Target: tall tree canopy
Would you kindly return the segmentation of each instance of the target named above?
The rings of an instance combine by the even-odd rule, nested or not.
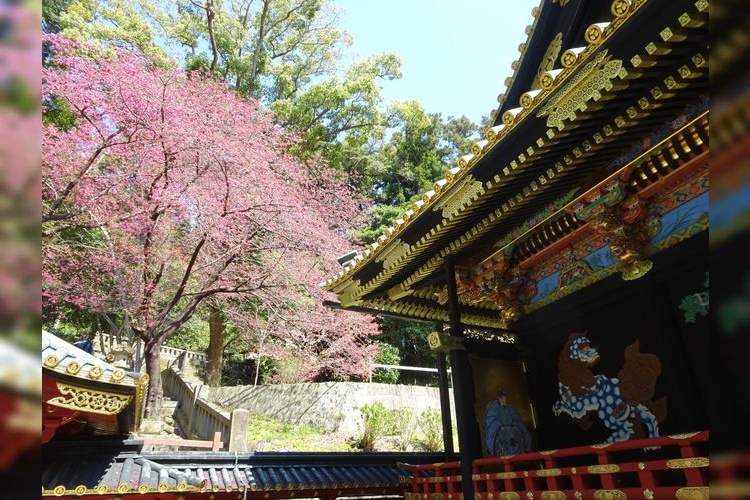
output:
[[[368,216],[357,243],[374,242],[389,226],[463,154],[467,152],[479,128],[465,117],[444,119],[440,114],[427,112],[416,100],[386,104],[380,91],[383,82],[401,77],[401,62],[396,54],[380,54],[361,60],[343,57],[352,40],[338,24],[338,14],[331,0],[52,0],[44,4],[45,31],[59,31],[67,37],[86,42],[111,53],[113,48],[140,56],[150,66],[167,72],[182,66],[191,79],[216,81],[242,96],[254,97],[262,108],[273,112],[269,117],[277,127],[300,138],[287,144],[289,152],[303,163],[315,182],[315,189],[326,187],[331,173],[320,165],[331,166],[363,195],[359,210]],[[64,101],[50,95],[45,116],[47,123],[55,123],[61,129],[72,127],[76,120]],[[58,233],[73,241],[104,237],[88,230]],[[218,301],[235,306],[239,301]],[[391,328],[397,337],[401,328]]]
[[[43,209],[44,299],[47,312],[64,302],[92,310],[125,310],[134,332],[144,340],[147,367],[150,377],[148,408],[151,414],[160,406],[161,386],[158,353],[163,341],[187,321],[203,301],[214,296],[245,294],[260,303],[284,306],[302,316],[323,315],[327,323],[317,331],[327,339],[329,357],[360,358],[376,328],[365,318],[357,314],[333,315],[320,309],[321,298],[316,285],[332,270],[329,266],[348,244],[341,236],[349,222],[356,219],[358,205],[347,186],[339,181],[332,171],[321,166],[313,177],[307,168],[286,152],[296,139],[274,124],[274,118],[252,98],[242,98],[216,81],[175,69],[158,68],[140,55],[120,51],[91,58],[91,47],[59,37],[51,37],[52,61],[44,70],[44,103],[66,108],[73,125],[63,129],[48,120],[43,133]],[[363,363],[353,365],[364,372]]]

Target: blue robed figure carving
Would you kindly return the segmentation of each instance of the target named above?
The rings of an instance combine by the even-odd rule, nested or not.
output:
[[[519,413],[512,405],[507,402],[507,395],[504,389],[500,389],[497,399],[491,400],[486,407],[486,443],[488,451],[491,456],[514,455],[531,451],[532,445],[531,435],[523,422]]]

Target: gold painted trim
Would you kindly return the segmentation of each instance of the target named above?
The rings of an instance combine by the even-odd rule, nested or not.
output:
[[[679,500],[709,500],[709,487],[684,487],[677,490],[675,494],[675,498]]]
[[[136,389],[135,420],[135,428],[137,431],[140,427],[145,410],[146,396],[148,385],[150,379],[148,373],[141,373],[141,376],[136,381]]]
[[[671,469],[680,469],[688,468],[709,467],[709,458],[705,457],[691,457],[693,458],[671,459],[666,462],[667,467]]]
[[[57,382],[57,388],[64,395],[50,399],[47,403],[52,405],[75,410],[99,414],[112,415],[120,413],[131,401],[132,396],[82,388]]]
[[[593,497],[596,500],[627,500],[627,496],[624,491],[613,489],[604,489],[595,491]]]
[[[550,469],[540,469],[536,471],[536,475],[539,477],[549,477],[558,476],[562,474],[561,469],[557,468],[554,468]]]
[[[45,358],[43,363],[45,367],[52,368],[56,367],[59,363],[59,358],[58,360],[57,356],[50,354],[52,355],[49,355]]]
[[[691,432],[687,433],[675,434],[667,436],[668,437],[672,439],[682,440],[683,439],[687,439],[695,436],[699,434],[699,432]]]
[[[517,476],[516,472],[502,472],[496,474],[496,479],[512,479],[517,478]]]
[[[587,471],[592,474],[596,474],[613,473],[621,471],[617,464],[600,464],[598,465],[587,466]]]
[[[501,492],[499,495],[499,499],[502,500],[520,500],[520,496],[515,492]]]
[[[63,485],[59,485],[51,489],[46,489],[42,486],[42,497],[50,497],[73,496],[77,497],[88,496],[117,495],[122,495],[132,493],[142,494],[179,493],[186,493],[203,491],[193,486],[184,486],[181,490],[179,487],[171,488],[166,484],[159,484],[156,488],[152,488],[147,485],[141,485],[137,488],[130,488],[126,483],[122,483],[114,488],[108,487],[107,485],[101,484],[93,488],[88,488],[84,485],[77,486],[73,489],[68,489]],[[233,490],[228,489],[224,491],[229,492]]]
[[[567,498],[564,492],[555,490],[549,490],[547,491],[543,491],[540,496],[542,500],[564,500]]]

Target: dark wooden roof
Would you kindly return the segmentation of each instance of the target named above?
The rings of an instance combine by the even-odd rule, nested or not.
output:
[[[269,497],[288,496],[290,491],[301,497],[304,490],[334,490],[343,492],[337,496],[356,496],[364,493],[392,492],[392,488],[404,489],[405,479],[411,474],[401,467],[399,463],[422,464],[443,460],[444,455],[432,453],[295,453],[167,452],[143,454],[139,452],[141,443],[135,440],[104,443],[96,443],[79,440],[74,443],[57,443],[45,446],[42,478],[43,496],[157,493],[176,492],[250,492],[271,493]]]

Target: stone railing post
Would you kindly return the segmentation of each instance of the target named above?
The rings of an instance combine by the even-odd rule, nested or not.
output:
[[[246,440],[249,417],[249,411],[244,409],[236,409],[232,411],[230,422],[230,431],[228,441],[228,451],[247,451],[247,444]]]

